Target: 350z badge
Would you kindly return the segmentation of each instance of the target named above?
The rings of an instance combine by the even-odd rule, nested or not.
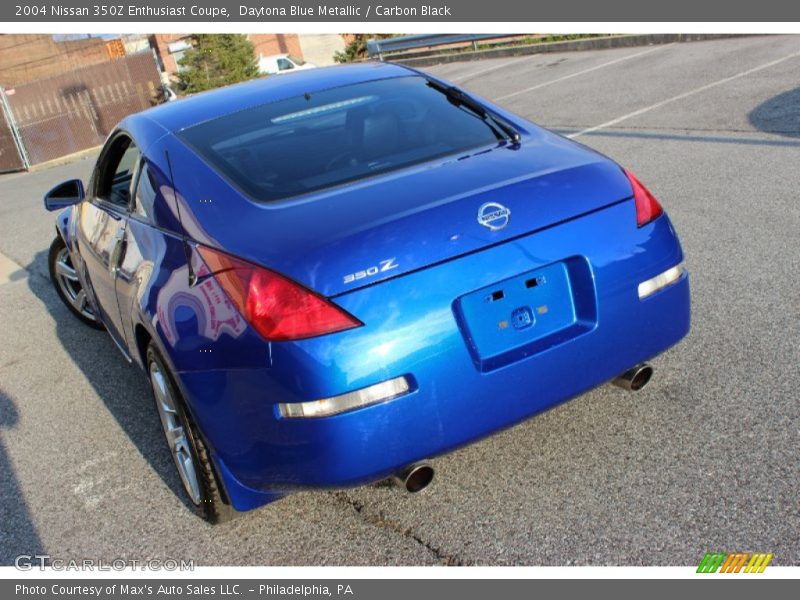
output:
[[[369,277],[398,268],[399,265],[395,262],[397,258],[393,258],[382,260],[378,264],[362,270],[343,276],[344,283],[347,284]]]

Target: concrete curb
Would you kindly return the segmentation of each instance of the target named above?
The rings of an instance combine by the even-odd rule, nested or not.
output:
[[[35,172],[48,169],[53,167],[71,163],[83,159],[85,159],[99,153],[102,148],[101,145],[85,149],[44,162],[33,165],[26,172]]]
[[[388,61],[415,67],[422,67],[457,62],[530,55],[544,53],[602,49],[662,44],[678,42],[688,42],[743,37],[747,36],[740,34],[643,34],[639,35],[622,35],[544,43],[473,51],[454,52],[430,56],[416,57],[406,55],[387,57]]]

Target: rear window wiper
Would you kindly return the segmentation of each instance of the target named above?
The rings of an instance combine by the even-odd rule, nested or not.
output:
[[[506,139],[515,144],[519,143],[521,138],[519,132],[505,122],[497,118],[482,105],[470,96],[454,86],[448,86],[432,79],[428,79],[427,84],[434,89],[445,95],[455,105],[462,106],[474,113],[486,123],[500,139]]]

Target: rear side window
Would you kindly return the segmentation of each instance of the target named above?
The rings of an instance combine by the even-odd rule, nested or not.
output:
[[[497,138],[489,126],[473,113],[450,102],[445,95],[430,87],[422,76],[409,76],[346,86],[276,102],[233,113],[186,129],[178,135],[203,158],[237,187],[258,201],[268,202],[315,191],[402,168],[411,165],[497,143]]]
[[[133,209],[133,213],[138,215],[146,219],[151,219],[154,214],[154,205],[157,193],[157,184],[153,175],[146,161],[143,161],[137,181],[137,185]]]
[[[131,197],[131,188],[135,169],[140,157],[139,151],[134,142],[128,137],[124,135],[118,135],[111,143],[107,150],[99,169],[96,191],[98,197],[121,207],[128,207]]]

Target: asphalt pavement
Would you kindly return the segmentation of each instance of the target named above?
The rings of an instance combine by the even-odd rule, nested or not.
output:
[[[41,208],[42,192],[63,179],[88,176],[92,159],[0,179],[0,564],[12,564],[16,555],[45,553],[58,558],[194,559],[198,565],[522,564],[527,565],[696,565],[707,551],[773,551],[773,565],[800,565],[800,175],[800,36],[773,36],[532,56],[448,64],[428,69],[549,128],[602,151],[636,173],[667,209],[681,238],[692,284],[693,328],[686,340],[654,361],[653,383],[636,395],[607,385],[484,441],[433,461],[438,473],[431,488],[413,497],[381,484],[339,492],[302,492],[214,528],[199,520],[185,507],[144,376],[125,362],[106,334],[83,327],[61,305],[47,277],[46,253],[54,232],[54,217]]]

